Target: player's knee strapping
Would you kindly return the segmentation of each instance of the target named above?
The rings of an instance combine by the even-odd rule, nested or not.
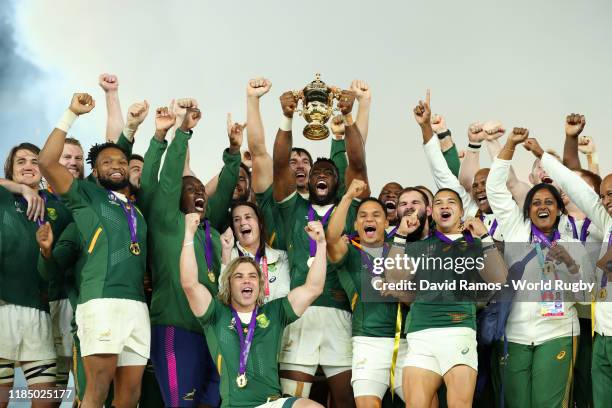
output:
[[[14,363],[15,362],[3,359],[0,359],[0,384],[9,384],[13,382],[14,374]]]
[[[23,363],[21,365],[23,371],[28,385],[32,385],[44,383],[55,383],[57,375],[57,368],[56,359],[50,360],[42,360],[33,362]]]
[[[312,385],[312,383],[308,382],[295,381],[290,379],[280,378],[282,393],[285,395],[291,395],[297,397],[309,398],[309,396]]]

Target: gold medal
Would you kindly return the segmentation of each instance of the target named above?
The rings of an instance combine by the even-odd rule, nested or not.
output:
[[[236,379],[237,386],[240,388],[242,388],[246,387],[247,383],[247,379],[246,374],[240,374]]]
[[[607,297],[607,290],[605,287],[600,289],[599,296],[600,300],[605,300]]]
[[[208,277],[210,281],[214,283],[215,281],[215,276],[213,272],[212,271],[208,271]]]
[[[309,257],[307,261],[307,266],[310,268],[314,262],[314,257]]]
[[[140,248],[139,243],[135,242],[132,242],[129,247],[130,251],[132,254],[137,256],[140,255],[141,251]]]

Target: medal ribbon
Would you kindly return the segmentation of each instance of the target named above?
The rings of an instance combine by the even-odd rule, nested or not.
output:
[[[212,245],[212,241],[209,221],[205,218],[204,224],[205,240],[203,244],[204,248],[206,264],[209,272],[213,272],[213,266]]]
[[[109,194],[115,202],[119,204],[123,211],[126,217],[129,228],[131,241],[132,244],[138,244],[137,229],[137,217],[135,207],[133,202],[128,199],[127,204],[125,203],[116,196],[114,192],[108,190]]]
[[[399,227],[400,226],[396,226],[388,233],[386,238],[389,239],[393,238],[395,234],[396,234]]]
[[[47,198],[46,194],[42,191],[39,191],[39,196],[41,196],[44,202],[45,206],[45,212],[46,210]],[[40,219],[36,220],[37,226],[40,227],[45,223],[44,217],[43,215],[43,219]],[[26,209],[27,209],[28,204],[25,198],[21,197],[19,200],[21,203],[25,205]]]
[[[578,239],[579,238],[575,221],[575,219],[573,216],[569,215],[568,218],[568,220],[572,228],[572,234],[574,239]]]
[[[453,244],[454,241],[439,231],[435,229],[434,234],[434,235],[443,242],[447,243],[448,244]],[[463,235],[466,241],[467,242],[471,244],[475,241],[474,240],[471,234],[468,230],[463,230]]]
[[[495,233],[497,228],[498,228],[498,223],[497,219],[494,219],[490,229],[489,228],[489,232],[488,232],[492,239]],[[485,220],[485,218],[483,214],[481,214],[479,218],[480,218],[480,220],[484,222]]]
[[[316,253],[316,244],[314,240],[308,237],[309,241],[310,257],[314,257]],[[321,220],[321,224],[322,223],[324,227],[327,223],[331,214],[335,207],[336,206],[332,206],[324,215]],[[312,205],[313,204],[309,204],[308,213],[308,221],[310,222],[315,220],[315,211]]]
[[[585,243],[587,238],[588,233],[588,229],[591,223],[591,221],[589,218],[585,218],[585,219],[582,226],[580,236],[580,241],[584,243]]]
[[[555,230],[553,234],[552,242],[548,239],[544,233],[532,223],[531,225],[532,243],[536,243],[536,250],[538,258],[538,262],[542,268],[542,275],[544,278],[544,267],[546,262],[545,257],[542,251],[542,245],[549,249],[557,245],[557,242],[560,238],[560,234],[558,230]],[[555,280],[558,280],[558,275],[555,269],[554,274]],[[544,299],[544,292],[542,292],[542,296]]]
[[[246,373],[247,362],[250,349],[254,335],[256,324],[256,318],[258,310],[258,306],[256,306],[252,313],[247,332],[246,339],[243,333],[242,323],[235,309],[231,305],[230,308],[235,321],[235,327],[237,334],[238,332],[240,346],[239,369],[239,376]]]

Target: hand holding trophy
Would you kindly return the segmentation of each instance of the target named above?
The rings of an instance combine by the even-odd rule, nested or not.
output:
[[[300,91],[294,91],[293,94],[297,99],[302,101],[302,110],[297,112],[308,122],[303,131],[303,135],[310,140],[321,140],[329,137],[329,130],[326,124],[336,110],[333,106],[334,99],[338,100],[342,91],[337,88],[327,86],[324,82],[320,80],[320,74],[316,73],[316,79]]]

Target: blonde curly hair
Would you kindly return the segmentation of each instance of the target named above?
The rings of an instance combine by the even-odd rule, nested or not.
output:
[[[222,278],[220,284],[221,289],[218,294],[218,299],[224,304],[228,306],[231,305],[231,287],[230,282],[236,270],[240,264],[249,264],[253,266],[257,272],[259,284],[259,292],[257,298],[257,305],[262,307],[265,297],[264,291],[265,285],[264,278],[259,265],[255,260],[249,257],[237,257],[230,262],[226,267],[222,275]]]

